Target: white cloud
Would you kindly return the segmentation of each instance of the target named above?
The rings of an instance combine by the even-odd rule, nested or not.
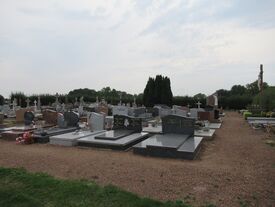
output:
[[[252,15],[256,4],[251,4],[251,9],[245,4],[245,8],[241,7],[234,1],[200,1],[194,0],[156,1],[152,0],[134,1],[129,0],[112,2],[99,0],[95,1],[84,0],[76,1],[71,0],[61,1],[26,1],[6,0],[1,2],[0,13],[0,43],[1,93],[7,97],[11,91],[21,90],[29,94],[42,92],[56,93],[66,93],[71,89],[85,87],[98,89],[107,86],[133,93],[142,93],[149,76],[161,74],[171,77],[172,88],[175,95],[191,95],[201,92],[209,94],[220,88],[229,88],[235,84],[244,84],[254,81],[257,77],[259,64],[264,63],[265,80],[274,85],[274,66],[275,62],[273,56],[274,52],[275,21],[269,22],[266,27],[256,24],[251,24],[249,20],[260,22],[275,16],[264,7],[259,5],[259,14],[263,14],[263,9],[268,12],[264,16]]]

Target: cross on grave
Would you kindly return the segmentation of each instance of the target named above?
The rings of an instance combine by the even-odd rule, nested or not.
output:
[[[37,108],[37,101],[35,99],[34,103],[35,111]]]
[[[191,105],[187,104],[187,107],[190,108],[190,106]]]
[[[55,98],[56,98],[55,103],[56,105],[59,104],[58,97],[58,93],[56,93]]]
[[[29,107],[30,99],[28,97],[26,101],[27,105],[27,109]]]
[[[200,109],[200,106],[201,104],[199,100],[196,104],[197,104],[199,109]]]

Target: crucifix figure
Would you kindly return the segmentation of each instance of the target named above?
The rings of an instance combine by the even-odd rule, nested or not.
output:
[[[199,100],[196,104],[198,105],[198,109],[200,109],[200,106],[201,104]]]

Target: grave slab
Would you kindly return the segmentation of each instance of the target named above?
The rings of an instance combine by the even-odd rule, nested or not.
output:
[[[79,129],[78,127],[74,127],[64,128],[53,127],[45,130],[38,130],[34,131],[33,136],[34,142],[37,143],[47,143],[49,142],[49,138],[52,136],[63,134],[71,132],[73,132]]]
[[[210,129],[206,131],[202,129],[198,129],[200,130],[195,130],[194,136],[202,137],[207,140],[209,140],[213,139],[215,133],[215,129]]]
[[[99,131],[77,131],[63,134],[54,136],[52,136],[49,138],[50,142],[50,144],[55,145],[69,146],[73,146],[77,145],[77,140],[84,137],[94,135],[105,132],[105,130],[101,130]]]
[[[147,156],[162,157],[174,158],[189,159],[193,159],[198,151],[201,145],[202,137],[194,137],[195,123],[195,119],[189,118],[183,116],[177,115],[169,115],[162,118],[162,130],[163,134],[156,134],[149,138],[133,146],[133,153],[139,154]],[[194,145],[190,144],[194,142]]]
[[[210,129],[219,129],[221,127],[221,123],[209,123],[208,126]]]
[[[116,150],[125,150],[138,143],[148,138],[149,134],[147,133],[142,133],[134,133],[130,135],[114,140],[98,139],[94,138],[100,134],[96,135],[88,136],[77,140],[78,146],[89,147],[94,147],[111,149]]]

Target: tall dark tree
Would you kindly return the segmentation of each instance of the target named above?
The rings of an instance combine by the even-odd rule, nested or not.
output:
[[[4,98],[1,94],[0,96],[0,105],[3,105],[4,103]]]
[[[170,80],[168,77],[164,77],[160,75],[157,75],[155,79],[150,77],[149,78],[147,82],[146,86],[144,90],[143,99],[144,105],[150,107],[154,106],[156,104],[165,104],[171,106],[172,104],[173,99],[173,95],[171,89],[171,85]]]

